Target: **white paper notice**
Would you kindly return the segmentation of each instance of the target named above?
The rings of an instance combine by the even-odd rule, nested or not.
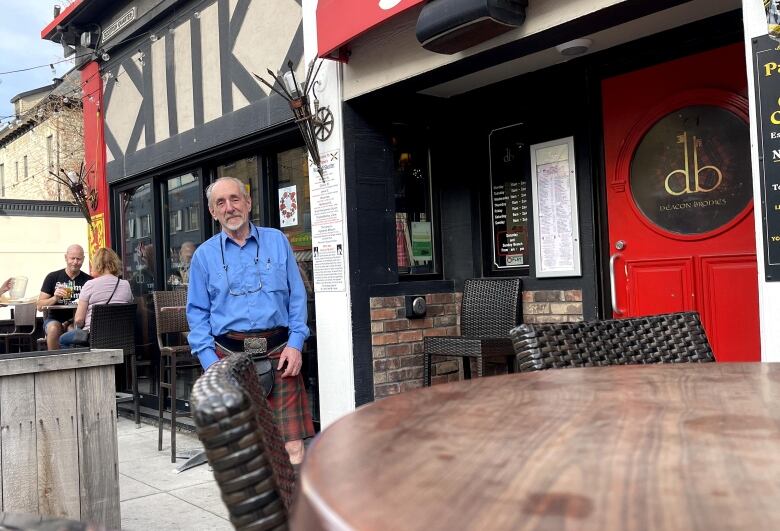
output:
[[[314,265],[314,292],[326,292],[345,291],[346,280],[343,241],[343,212],[341,196],[339,165],[339,150],[323,153],[321,157],[323,173],[322,177],[315,171],[310,174],[312,233],[312,249]]]
[[[564,270],[570,270],[574,268],[575,244],[572,223],[572,208],[570,182],[570,173],[568,161],[563,161],[537,165],[537,191],[539,230],[542,263],[536,265],[545,271]]]
[[[280,226],[281,228],[297,226],[298,222],[298,197],[295,185],[287,187],[278,188]]]

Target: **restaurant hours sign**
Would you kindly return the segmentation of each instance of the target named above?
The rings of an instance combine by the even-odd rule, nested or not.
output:
[[[527,178],[529,153],[527,145],[522,142],[522,123],[490,131],[489,139],[491,202],[493,237],[493,268],[498,269],[507,269],[529,267],[528,227],[529,203]]]

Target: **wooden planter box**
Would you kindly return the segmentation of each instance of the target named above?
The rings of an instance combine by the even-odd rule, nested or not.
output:
[[[2,455],[0,474],[1,482],[2,511],[29,513],[95,522],[112,529],[119,529],[121,525],[119,497],[114,365],[123,362],[123,351],[112,349],[90,350],[65,351],[0,355],[0,451]]]

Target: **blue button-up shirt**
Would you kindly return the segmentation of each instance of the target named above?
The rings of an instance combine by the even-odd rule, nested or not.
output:
[[[255,226],[250,223],[250,234],[242,247],[222,231],[198,247],[191,260],[186,312],[190,328],[188,340],[192,350],[206,369],[218,359],[215,352],[214,338],[230,331],[241,332],[285,327],[289,329],[288,345],[300,350],[309,334],[307,324],[307,296],[294,255],[287,239],[279,230]]]

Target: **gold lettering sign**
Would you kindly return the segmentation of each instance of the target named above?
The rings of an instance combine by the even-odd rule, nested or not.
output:
[[[667,174],[664,183],[665,189],[668,194],[675,196],[686,194],[701,192],[711,192],[719,187],[723,179],[723,175],[720,169],[713,165],[699,167],[698,154],[698,150],[702,144],[702,140],[693,135],[693,188],[691,188],[691,178],[689,154],[688,139],[688,132],[684,132],[676,138],[678,144],[683,144],[684,162],[684,168],[675,170]],[[712,171],[717,176],[717,180],[715,184],[708,188],[702,186],[700,182],[700,177],[702,172]],[[672,179],[677,175],[681,175],[684,179]],[[676,183],[677,187],[673,187]]]

